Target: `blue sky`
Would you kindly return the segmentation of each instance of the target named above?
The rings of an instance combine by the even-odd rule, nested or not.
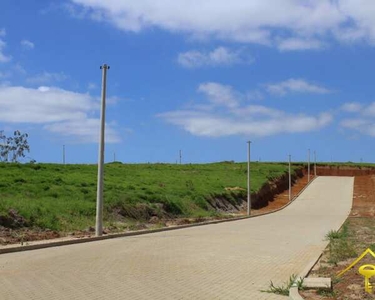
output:
[[[186,0],[134,1],[130,0],[104,1],[95,0],[51,1],[46,0],[17,2],[6,0],[0,3],[0,129],[8,134],[17,129],[29,133],[31,149],[30,156],[40,162],[61,162],[62,144],[66,145],[68,163],[93,163],[97,162],[101,73],[99,65],[109,63],[106,150],[106,161],[112,161],[114,151],[117,159],[126,162],[177,162],[179,149],[183,150],[183,162],[206,162],[227,160],[246,161],[246,140],[252,140],[252,159],[266,161],[283,161],[290,152],[294,160],[305,160],[308,147],[317,151],[318,161],[362,161],[374,162],[375,114],[374,80],[375,60],[375,3],[370,0],[265,1],[261,0],[206,1]]]

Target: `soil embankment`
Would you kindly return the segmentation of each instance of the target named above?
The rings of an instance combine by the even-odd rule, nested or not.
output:
[[[368,167],[342,166],[317,166],[317,175],[320,176],[358,176],[375,175],[375,168]]]
[[[252,209],[258,210],[266,207],[273,203],[273,209],[277,209],[284,205],[289,201],[288,194],[282,194],[289,189],[289,178],[287,172],[281,176],[266,183],[258,190],[260,191],[251,194]],[[234,189],[229,193],[212,195],[206,199],[210,207],[220,212],[233,213],[237,213],[246,210],[247,200],[247,194],[245,189]],[[301,187],[294,191],[294,194],[298,193],[306,184],[308,180],[301,180],[306,173],[305,168],[299,168],[292,176],[292,183],[293,187],[298,181],[298,186]],[[287,201],[285,202],[285,197],[286,195]],[[283,195],[282,197],[278,197],[279,195]],[[284,200],[282,201],[275,201],[277,200]]]

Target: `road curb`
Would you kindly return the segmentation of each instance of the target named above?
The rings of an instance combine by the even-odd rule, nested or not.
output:
[[[319,260],[323,254],[321,253],[318,258],[311,261],[307,264],[302,272],[301,272],[292,286],[289,290],[289,299],[294,300],[305,300],[300,296],[297,284],[298,279],[299,280],[303,280],[309,273],[314,266]]]
[[[61,246],[78,244],[98,241],[111,239],[125,237],[136,236],[155,233],[167,231],[177,230],[200,226],[210,225],[234,221],[238,221],[268,215],[279,211],[284,209],[294,202],[298,197],[317,177],[315,177],[308,182],[304,188],[292,198],[292,200],[285,205],[280,208],[270,212],[253,216],[246,216],[234,218],[197,223],[157,229],[153,229],[130,232],[113,234],[110,234],[98,237],[89,237],[85,238],[55,241],[48,242],[48,240],[44,240],[42,243],[38,244],[28,245],[12,246],[0,248],[0,255],[5,254],[17,252],[35,250],[53,247],[57,247]]]

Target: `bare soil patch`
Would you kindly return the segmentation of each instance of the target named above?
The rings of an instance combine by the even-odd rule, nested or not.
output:
[[[289,203],[289,189],[287,189],[283,191],[283,192],[275,194],[270,200],[269,198],[268,204],[267,206],[257,209],[253,209],[252,212],[253,215],[257,215],[266,213],[274,211],[281,208],[287,204]],[[308,182],[308,178],[307,174],[304,174],[303,177],[296,178],[293,184],[292,189],[292,199],[303,190],[306,186]],[[310,180],[312,180],[314,176],[310,175]]]

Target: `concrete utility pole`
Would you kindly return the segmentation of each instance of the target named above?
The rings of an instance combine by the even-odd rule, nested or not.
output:
[[[104,159],[105,137],[105,119],[106,97],[106,79],[107,71],[110,67],[104,64],[100,68],[102,71],[102,96],[101,109],[100,132],[99,148],[98,165],[98,169],[97,192],[97,196],[96,219],[96,236],[102,236],[103,232],[103,196],[104,174]]]
[[[314,177],[318,176],[317,175],[316,166],[316,152],[314,149]]]
[[[182,150],[179,150],[179,161],[181,165],[182,163]]]
[[[310,180],[310,149],[308,149],[308,183]]]
[[[114,152],[114,162],[116,162],[116,152]]]
[[[291,177],[291,155],[289,155],[289,201],[291,201],[292,197],[292,192]]]
[[[65,166],[65,145],[63,145],[63,163]]]
[[[247,175],[247,215],[250,216],[251,212],[251,194],[250,169],[250,147],[251,141],[248,141],[248,158]]]

